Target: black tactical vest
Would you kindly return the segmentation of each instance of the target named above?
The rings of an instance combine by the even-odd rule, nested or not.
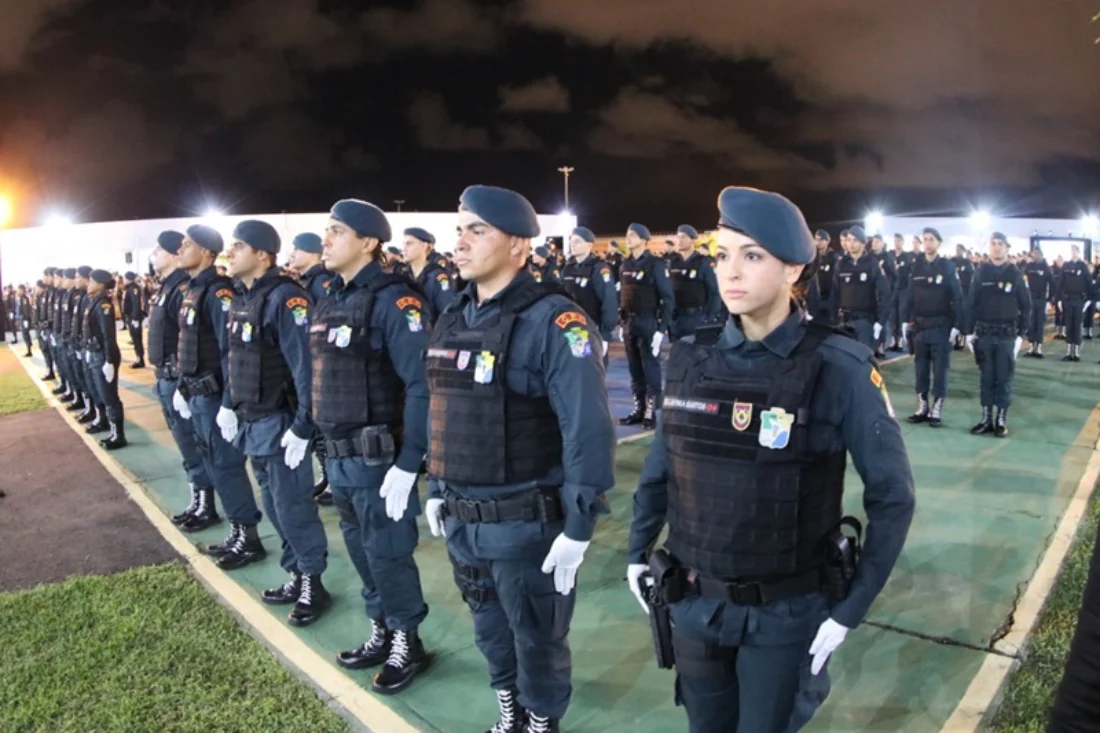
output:
[[[71,306],[72,314],[70,322],[70,339],[71,343],[76,349],[83,349],[83,331],[85,308],[88,299],[86,289],[73,290],[74,294]]]
[[[382,274],[340,302],[332,293],[317,304],[314,310],[310,332],[310,343],[313,369],[311,394],[314,421],[323,431],[330,432],[337,426],[354,428],[371,425],[387,425],[395,432],[402,424],[405,389],[386,350],[374,351],[369,344],[372,314],[376,296],[382,289],[395,284],[409,285],[408,278],[399,275]]]
[[[1090,283],[1090,278],[1087,265],[1079,260],[1066,262],[1063,268],[1061,279],[1061,296],[1065,299],[1085,299]]]
[[[669,272],[672,282],[677,312],[681,314],[701,310],[707,306],[707,295],[706,286],[703,280],[703,267],[710,267],[704,256],[695,253],[686,259],[679,257],[670,267]]]
[[[1030,294],[1033,299],[1047,300],[1049,289],[1052,280],[1049,268],[1045,262],[1028,262],[1025,268],[1025,277],[1027,281]]]
[[[629,315],[638,316],[653,316],[657,314],[659,297],[654,276],[654,266],[658,262],[657,258],[644,256],[639,258],[631,257],[624,261],[620,271],[621,283],[621,309]]]
[[[853,262],[850,258],[842,260],[837,266],[838,274],[836,286],[839,290],[837,303],[840,310],[860,313],[873,314],[877,312],[875,281],[876,269],[880,267],[874,255],[865,254],[857,261]]]
[[[809,452],[811,407],[823,360],[818,348],[835,330],[811,323],[791,358],[730,369],[721,354],[709,344],[677,342],[671,354],[661,420],[669,458],[668,550],[687,566],[708,577],[727,580],[793,575],[822,564],[822,541],[841,519],[845,453],[817,454]],[[720,330],[706,329],[714,342]]]
[[[818,266],[814,276],[817,278],[819,293],[823,299],[828,299],[832,291],[834,280],[837,257],[834,250],[828,249],[823,253],[819,254],[817,261]]]
[[[55,294],[52,314],[53,330],[57,337],[63,339],[67,337],[67,319],[69,315],[68,303],[70,290],[59,288]]]
[[[292,279],[276,276],[259,282],[248,296],[237,294],[231,305],[228,324],[229,330],[228,383],[232,404],[243,420],[250,421],[296,407],[296,393],[290,369],[282,353],[273,328],[264,327],[263,317],[268,297],[274,288],[283,284],[292,284],[300,293],[301,318],[308,312],[308,300],[304,291]]]
[[[600,267],[604,264],[598,259],[590,256],[583,264],[575,261],[567,263],[562,272],[562,285],[568,294],[585,312],[594,323],[601,323],[601,304],[596,292],[594,279],[598,276]]]
[[[221,353],[214,327],[207,313],[206,300],[220,289],[232,289],[231,279],[225,277],[215,277],[207,283],[190,287],[182,302],[178,318],[178,325],[180,334],[177,354],[179,371],[182,376],[200,378],[210,374],[215,375],[220,385],[224,386],[224,380],[221,371]]]
[[[460,309],[444,311],[433,333],[426,361],[430,398],[429,439],[429,475],[442,481],[470,485],[504,485],[538,479],[561,464],[562,440],[558,422],[548,397],[528,397],[514,393],[506,384],[509,346],[518,314],[545,297],[566,292],[552,283],[533,283],[525,288],[514,289],[501,300],[498,318],[475,328],[468,327]]]
[[[974,286],[980,288],[977,294],[977,305],[975,311],[975,322],[987,324],[1003,324],[1016,322],[1019,314],[1017,295],[1014,291],[1017,271],[1014,265],[1008,264],[1003,267],[997,267],[991,264],[983,264],[976,274]]]
[[[101,303],[108,302],[109,292],[105,291],[97,295],[87,297],[82,320],[81,331],[83,335],[83,348],[88,351],[97,352],[104,351],[103,334],[99,334],[99,329],[92,324],[93,319],[98,317],[96,313]]]
[[[945,274],[948,263],[946,259],[938,257],[931,263],[924,257],[920,257],[913,265],[910,276],[913,302],[912,317],[917,318],[951,317],[953,313],[951,289]]]
[[[173,313],[169,309],[180,291],[185,292],[189,289],[188,279],[184,278],[171,287],[162,286],[160,291],[152,303],[149,319],[148,338],[148,356],[151,364],[155,367],[164,367],[175,360],[179,342],[179,312]]]

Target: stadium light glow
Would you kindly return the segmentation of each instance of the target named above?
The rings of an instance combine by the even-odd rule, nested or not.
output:
[[[865,216],[865,223],[866,233],[869,235],[880,234],[884,221],[884,217],[882,213],[878,211],[872,211]]]
[[[62,212],[56,211],[48,214],[44,219],[44,226],[52,228],[64,228],[72,225],[74,221],[72,217]]]
[[[211,218],[209,219],[220,218],[225,215],[223,211],[218,208],[214,206],[208,206],[203,213],[203,218]]]
[[[0,194],[0,228],[6,226],[11,220],[13,213],[13,207],[10,198]]]
[[[976,230],[982,231],[986,229],[990,226],[992,219],[991,215],[987,211],[981,210],[976,210],[970,216],[970,222],[972,227]]]

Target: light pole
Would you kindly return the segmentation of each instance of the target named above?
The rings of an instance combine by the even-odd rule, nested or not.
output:
[[[569,176],[575,169],[574,167],[564,166],[557,169],[564,177],[564,188],[565,208],[568,212],[569,206]]]
[[[397,211],[399,214],[402,210],[402,206],[405,202],[405,200],[394,200],[394,202],[397,207]]]

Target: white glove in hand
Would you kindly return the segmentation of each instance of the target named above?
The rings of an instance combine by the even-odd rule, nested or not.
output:
[[[185,419],[190,419],[192,416],[186,401],[178,390],[173,394],[173,408]]]
[[[107,382],[109,383],[113,381],[115,376],[115,369],[112,363],[105,363],[102,368],[102,371]]]
[[[653,357],[659,357],[661,345],[664,337],[663,333],[658,331],[654,335],[651,342],[652,350]]]
[[[1088,309],[1092,302],[1093,301],[1086,301],[1083,306],[1082,313],[1086,313]]]
[[[417,473],[405,471],[393,465],[387,472],[380,490],[380,497],[386,501],[386,513],[393,521],[399,521],[404,515],[410,494],[416,483]]]
[[[879,340],[882,331],[882,327],[881,323],[873,323],[873,337],[876,342]]]
[[[648,566],[644,564],[628,564],[627,571],[627,579],[630,590],[634,595],[648,616],[649,610],[642,592],[641,583],[646,581],[653,582],[648,578],[643,580],[642,575],[648,571]]]
[[[844,641],[849,629],[829,618],[820,626],[816,636],[809,649],[809,653],[813,658],[811,666],[812,675],[817,675],[824,666],[830,656],[840,645]]]
[[[29,321],[23,321],[23,328],[25,329],[29,329],[30,326]]]
[[[975,352],[974,345],[977,337],[973,334],[971,334],[966,336],[966,346],[972,354]]]
[[[435,537],[445,537],[445,529],[443,512],[444,510],[444,500],[440,498],[429,498],[426,503],[425,508],[426,517],[431,534]]]
[[[1015,361],[1018,354],[1022,347],[1023,337],[1017,336],[1014,342],[1014,353],[1013,357]]]
[[[562,533],[556,538],[543,563],[541,569],[544,574],[549,574],[553,571],[555,587],[558,592],[563,595],[567,595],[574,588],[576,573],[584,558],[584,554],[590,543],[586,541],[576,541],[568,538]]]
[[[610,341],[603,341],[603,356],[606,356],[609,350]]]
[[[222,406],[219,411],[216,417],[216,422],[223,438],[227,442],[232,443],[238,432],[239,428],[239,424],[238,419],[234,411]]]
[[[953,342],[956,340],[959,335],[959,330],[956,328],[952,328],[950,332],[949,340]]]
[[[288,429],[282,438],[280,442],[281,447],[285,448],[284,459],[285,465],[292,470],[296,469],[300,464],[305,456],[310,444],[310,440],[301,438]]]

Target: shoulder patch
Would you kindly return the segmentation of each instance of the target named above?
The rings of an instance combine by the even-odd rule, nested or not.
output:
[[[441,282],[448,281],[449,277],[446,272],[441,272],[437,274],[436,279],[437,281]]]
[[[405,296],[400,298],[396,301],[396,305],[399,310],[404,310],[412,308],[418,309],[422,309],[422,302],[420,299],[413,296]]]
[[[101,304],[101,308],[104,313],[110,313],[113,311],[113,307],[110,302],[105,302]]]
[[[592,351],[589,331],[584,324],[574,322],[564,329],[563,334],[568,345],[572,356],[576,358],[585,358],[591,355]]]
[[[286,306],[292,310],[299,307],[303,308],[307,308],[309,304],[307,299],[299,296],[289,298],[286,302]]]
[[[583,326],[587,325],[587,319],[585,315],[576,311],[568,311],[556,317],[554,322],[559,328],[564,329],[575,323],[579,323]]]
[[[235,295],[233,290],[228,288],[223,288],[215,291],[215,297],[224,301],[227,298],[231,300]]]
[[[870,374],[870,380],[872,384],[880,393],[883,399],[888,412],[892,418],[896,417],[884,380],[876,367],[872,366]]]

